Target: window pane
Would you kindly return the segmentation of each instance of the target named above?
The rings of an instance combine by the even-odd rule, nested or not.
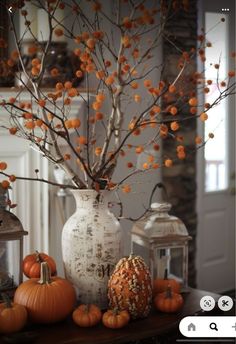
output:
[[[205,147],[205,192],[222,190],[227,188],[227,107],[227,101],[223,100],[219,105],[208,111],[209,118],[205,123],[205,139],[206,141],[210,132],[214,132],[214,139],[208,141]],[[216,99],[219,92],[217,83],[224,81],[227,75],[227,46],[228,34],[227,30],[228,24],[226,15],[219,13],[206,13],[205,20],[205,26],[208,40],[212,43],[212,47],[206,49],[205,76],[206,80],[212,80],[212,84],[210,87],[210,92],[206,94],[205,101],[211,104]],[[216,64],[220,64],[220,68],[218,70],[218,77],[214,65]],[[221,22],[221,18],[225,18],[225,22]],[[220,22],[220,24],[215,24]]]

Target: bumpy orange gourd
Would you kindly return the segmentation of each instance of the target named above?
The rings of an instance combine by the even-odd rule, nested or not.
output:
[[[139,256],[130,255],[130,256],[121,259],[116,266],[114,271],[109,280],[108,285],[108,294],[109,304],[112,309],[116,308],[119,310],[127,310],[133,319],[138,318],[146,317],[148,315],[151,308],[152,294],[152,285],[149,270],[143,259]]]
[[[0,304],[0,333],[6,333],[4,334],[16,332],[22,329],[25,325],[27,321],[27,311],[25,307],[21,305],[13,303],[5,296],[3,296],[4,302]]]
[[[30,320],[37,323],[52,323],[60,321],[67,317],[73,310],[76,300],[76,294],[74,289],[70,282],[65,279],[58,277],[50,277],[50,271],[47,263],[43,262],[41,265],[41,272],[40,279],[34,278],[28,280],[19,285],[14,296],[14,302],[22,305],[26,307]]]
[[[120,311],[116,310],[109,310],[104,313],[102,319],[103,323],[106,327],[115,329],[117,328],[121,328],[127,325],[130,319],[130,315],[129,314],[126,310]]]
[[[156,295],[154,299],[155,308],[163,312],[168,313],[173,313],[178,311],[182,308],[183,304],[183,298],[180,294],[174,293],[171,291],[171,287],[168,287],[166,291],[162,293]]]
[[[39,253],[37,250],[35,253],[27,255],[23,260],[23,271],[26,277],[31,278],[39,278],[40,276],[40,264],[43,262],[47,262],[49,266],[51,272],[51,276],[56,274],[56,264],[53,258],[44,253]]]
[[[181,287],[181,286],[179,282],[174,279],[169,279],[168,276],[168,272],[166,268],[164,279],[160,278],[156,278],[153,282],[153,294],[154,296],[159,293],[165,292],[170,285],[172,292],[178,293],[179,295]]]
[[[75,309],[72,315],[73,321],[78,325],[82,327],[90,327],[94,326],[99,323],[102,318],[102,313],[99,307],[93,304],[87,305],[83,304],[81,305]]]

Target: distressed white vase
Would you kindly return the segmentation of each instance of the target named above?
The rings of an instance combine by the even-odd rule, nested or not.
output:
[[[122,255],[122,233],[120,225],[118,221],[108,208],[108,195],[109,191],[102,191],[98,194],[95,190],[74,190],[72,192],[76,201],[76,212],[68,219],[63,228],[62,235],[62,252],[64,268],[66,277],[75,286],[78,296],[78,301],[82,303],[94,303],[103,309],[107,307],[107,285],[110,274]]]

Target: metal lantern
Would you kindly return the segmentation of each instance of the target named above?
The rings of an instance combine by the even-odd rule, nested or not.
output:
[[[6,191],[0,187],[0,292],[7,292],[11,293],[17,285],[21,283],[23,279],[22,265],[23,255],[23,236],[28,234],[28,232],[24,231],[23,227],[19,219],[11,212],[6,209]]]
[[[165,272],[167,269],[169,277],[174,278],[180,281],[183,287],[187,287],[188,281],[188,243],[191,238],[188,234],[187,230],[183,222],[178,218],[168,214],[168,213],[172,206],[168,203],[153,203],[150,210],[147,215],[135,223],[131,231],[132,251],[133,253],[142,255],[149,266],[153,279],[158,278],[164,278]]]

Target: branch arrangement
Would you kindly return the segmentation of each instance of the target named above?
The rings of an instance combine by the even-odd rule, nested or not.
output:
[[[105,2],[95,0],[87,1],[36,0],[30,1],[30,5],[44,12],[44,16],[49,33],[47,37],[35,36],[28,14],[29,1],[13,1],[11,5],[15,11],[9,16],[11,33],[14,38],[15,48],[7,62],[9,68],[16,68],[20,71],[17,75],[21,86],[13,91],[11,99],[5,99],[1,96],[0,105],[9,115],[9,121],[0,125],[12,135],[16,135],[31,142],[32,146],[51,162],[63,169],[72,183],[63,185],[37,177],[29,179],[65,187],[84,189],[114,189],[121,187],[124,193],[132,191],[128,180],[138,173],[145,173],[162,167],[169,168],[178,160],[187,159],[189,154],[185,147],[184,140],[177,132],[189,121],[207,121],[208,112],[226,98],[235,94],[235,70],[229,70],[222,80],[219,76],[220,63],[210,66],[215,72],[214,80],[205,80],[204,72],[191,74],[191,62],[198,58],[204,63],[206,49],[211,49],[211,44],[204,33],[198,36],[199,47],[193,47],[188,51],[183,51],[172,42],[166,27],[173,19],[178,11],[188,11],[188,1],[147,1],[143,0],[111,1],[112,13],[108,13]],[[50,73],[55,85],[49,92],[42,85],[51,46],[63,37],[73,43],[73,54],[80,66],[71,79],[63,80],[58,66],[51,66]],[[179,56],[177,77],[167,84],[162,78],[163,63],[157,63],[157,51],[164,39],[169,41]],[[192,82],[196,84],[199,92],[206,94],[214,92],[214,101],[210,103],[200,104],[196,95],[189,91],[185,75],[191,75]],[[160,141],[170,137],[176,148],[176,157],[159,157]],[[24,178],[5,173],[7,166],[5,162],[0,162],[0,173],[7,178],[0,184],[7,189],[16,179]],[[71,114],[71,106],[78,98],[84,105],[84,111],[74,118]],[[18,34],[15,21],[17,14],[25,19],[25,32],[21,38]],[[119,163],[128,171],[122,180],[113,180],[113,175]],[[194,137],[197,150],[215,135],[210,132],[208,138]],[[31,38],[27,53],[28,59],[26,64],[24,47],[25,43],[24,36],[30,34]],[[82,77],[85,84],[85,91],[81,93],[76,84]],[[184,118],[180,116],[183,105],[189,108],[189,115]],[[143,165],[138,167],[134,157],[144,156]],[[29,101],[21,101],[22,92],[27,92]],[[69,13],[69,25],[65,25],[67,17],[65,12]],[[223,20],[216,25],[224,25]],[[230,58],[235,58],[234,52]],[[62,147],[67,147],[66,153]]]

